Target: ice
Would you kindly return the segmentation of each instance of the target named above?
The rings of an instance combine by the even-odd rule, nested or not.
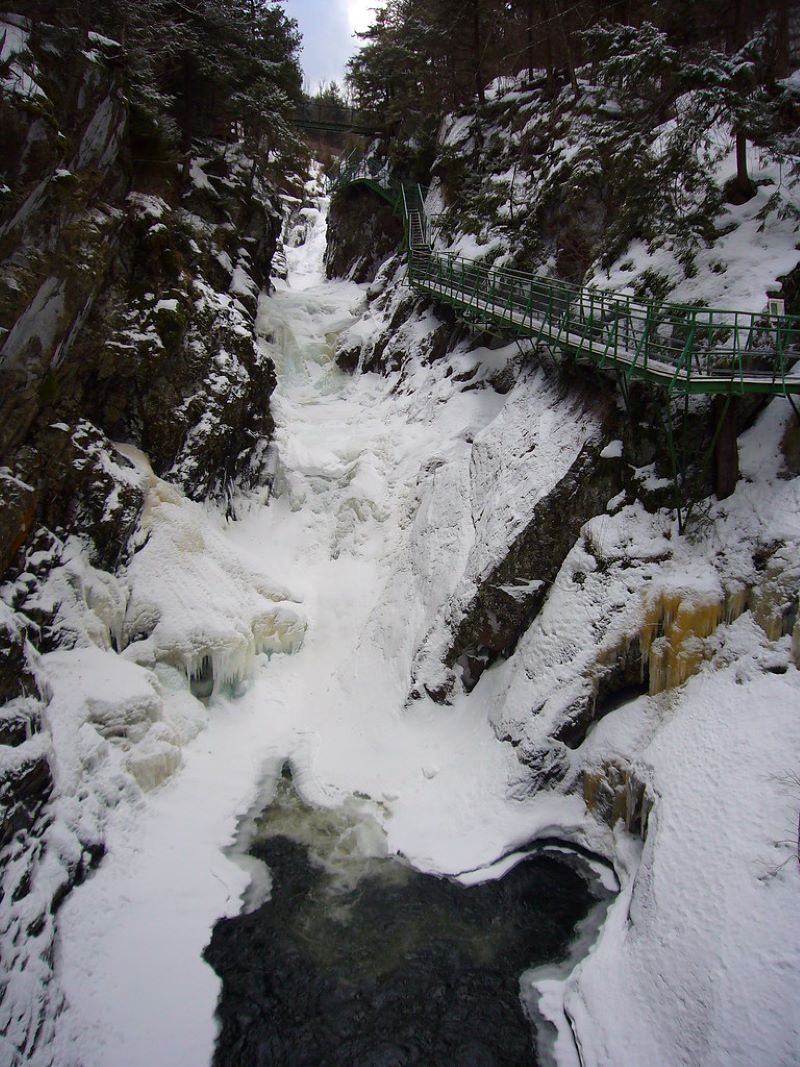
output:
[[[125,657],[151,667],[160,662],[182,669],[186,676],[197,681],[204,697],[219,693],[226,687],[236,689],[252,677],[258,653],[295,652],[301,646],[306,623],[299,611],[288,602],[289,592],[258,569],[250,569],[240,554],[231,551],[222,531],[202,505],[186,500],[175,487],[155,477],[142,455],[121,447],[138,464],[147,498],[140,529],[143,542],[127,568],[131,591],[124,618]]]
[[[142,790],[147,791],[154,789],[168,779],[181,766],[182,760],[179,744],[179,739],[175,731],[165,723],[154,723],[141,741],[126,759],[126,768],[131,773]]]
[[[605,446],[600,453],[601,458],[618,458],[622,456],[623,452],[623,445],[621,440],[614,440]]]
[[[61,794],[77,794],[82,785],[87,762],[97,764],[98,753],[106,753],[105,741],[112,738],[142,740],[150,725],[161,716],[161,700],[154,677],[151,673],[106,650],[90,647],[50,653],[41,658],[41,669],[50,697],[44,716],[54,744],[56,783]]]

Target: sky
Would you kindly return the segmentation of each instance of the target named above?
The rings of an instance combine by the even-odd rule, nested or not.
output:
[[[382,0],[286,0],[285,7],[286,13],[297,20],[303,37],[303,49],[301,55],[301,62],[307,82],[313,92],[321,82],[342,81],[346,62],[360,43],[353,35],[354,31],[366,29],[371,20],[371,9],[382,5]]]

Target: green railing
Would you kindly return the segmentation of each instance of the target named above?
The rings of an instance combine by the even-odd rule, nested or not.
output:
[[[623,293],[573,285],[544,276],[489,267],[445,251],[432,250],[431,228],[424,206],[424,191],[416,184],[399,182],[379,162],[350,156],[328,179],[331,192],[357,182],[367,185],[403,214],[408,254],[408,280],[414,288],[455,309],[462,316],[487,328],[531,338],[601,367],[610,366],[630,379],[648,381],[680,394],[749,393],[788,394],[800,392],[800,317],[726,310],[642,300]]]
[[[290,123],[301,129],[337,132],[350,132],[365,136],[377,136],[382,129],[378,114],[335,105],[327,105],[311,101],[295,109],[291,114]]]

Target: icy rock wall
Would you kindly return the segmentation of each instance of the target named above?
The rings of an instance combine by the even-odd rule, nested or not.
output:
[[[173,629],[163,649],[153,636],[159,600],[151,600],[147,652],[122,658],[131,581],[123,571],[149,488],[141,474],[111,443],[122,439],[147,448],[154,469],[194,498],[229,500],[238,489],[267,479],[266,452],[273,426],[269,406],[275,373],[254,332],[258,293],[267,283],[281,224],[279,196],[258,165],[236,145],[208,142],[192,145],[182,169],[170,154],[159,160],[137,143],[127,110],[127,57],[119,44],[94,34],[6,13],[0,17],[4,60],[0,121],[4,134],[0,211],[0,802],[8,835],[3,844],[3,980],[0,990],[2,1062],[48,1063],[48,1025],[58,1012],[59,993],[50,980],[58,903],[102,854],[105,813],[118,802],[158,785],[181,764],[181,746],[203,725],[205,707],[190,694],[187,677],[213,661],[214,680],[205,695],[245,682],[259,652],[297,647],[304,627],[279,596],[256,594],[259,579],[241,576],[244,620],[232,613],[211,635]],[[86,690],[88,674],[107,680],[106,693]],[[190,607],[202,611],[213,596],[206,586]]]
[[[0,801],[3,805],[3,904],[0,927],[4,947],[0,1005],[4,1063],[52,1066],[48,1045],[62,999],[52,969],[59,903],[102,856],[107,820],[117,804],[136,804],[142,792],[158,787],[182,765],[182,748],[205,726],[216,695],[246,686],[259,656],[295,651],[302,642],[306,622],[287,591],[257,568],[250,569],[220,534],[223,518],[157,477],[137,449],[122,446],[128,460],[118,453],[119,470],[143,501],[142,517],[127,565],[114,575],[90,565],[84,543],[74,536],[29,563],[32,569],[1,588],[0,615],[9,629],[17,629],[33,695],[11,699],[0,708]],[[30,627],[37,610],[48,621],[46,651],[36,651],[46,643]]]
[[[328,231],[325,264],[328,278],[345,277],[357,282],[372,282],[382,264],[399,246],[403,238],[403,225],[399,217],[393,213],[389,204],[367,189],[357,186],[343,191],[333,198],[328,219]]]
[[[796,427],[789,406],[780,398],[739,420],[741,480],[726,501],[715,500],[698,475],[693,520],[680,532],[650,429],[652,404],[634,398],[631,434],[590,405],[583,409],[561,368],[562,392],[550,389],[547,352],[518,357],[453,325],[450,315],[401,290],[402,267],[391,260],[375,277],[366,314],[341,340],[340,363],[350,369],[381,372],[416,419],[448,419],[453,399],[468,391],[485,401],[479,415],[421,470],[410,510],[413,608],[421,622],[410,691],[481,710],[519,758],[510,796],[569,792],[585,803],[587,838],[616,861],[624,886],[596,948],[567,984],[565,1030],[575,1033],[583,1062],[725,1067],[797,1061],[800,1040],[795,1007],[798,995],[796,784],[800,742],[798,708],[800,489]],[[764,201],[781,177],[764,165],[758,195],[748,207],[724,209],[727,234],[697,252],[698,275],[688,278],[671,233],[654,229],[652,244],[604,245],[609,205],[597,203],[590,122],[553,122],[537,100],[538,88],[514,84],[491,95],[480,132],[469,114],[449,122],[428,208],[442,218],[438,244],[477,258],[580,276],[602,257],[610,272],[596,282],[760,309],[766,289],[797,264],[795,221],[785,226]],[[572,517],[563,488],[572,469],[577,483],[598,486],[590,507]],[[542,464],[541,436],[554,422],[558,451]],[[588,389],[605,393],[602,376],[581,370]],[[710,179],[725,180],[724,150]],[[549,558],[541,548],[564,534]],[[565,95],[555,117],[573,110]],[[587,241],[568,243],[581,226]],[[691,454],[704,454],[699,432]],[[516,401],[522,415],[512,433]],[[692,404],[698,424],[706,411]]]
[[[54,425],[69,433],[83,421],[95,432],[145,447],[158,473],[168,474],[196,498],[225,495],[238,484],[252,484],[264,476],[264,450],[273,428],[268,403],[275,382],[272,366],[255,339],[254,321],[258,292],[267,280],[281,225],[278,197],[258,167],[235,145],[195,144],[182,171],[171,160],[149,160],[141,173],[132,165],[139,155],[127,117],[125,51],[111,41],[9,15],[6,29],[15,41],[13,86],[0,103],[3,125],[16,149],[4,156],[0,235],[3,282],[0,298],[0,469],[9,471],[0,517],[0,572],[4,572],[40,522],[76,530],[68,491],[50,476]]]

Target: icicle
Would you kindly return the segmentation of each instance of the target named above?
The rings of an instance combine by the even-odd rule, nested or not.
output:
[[[649,693],[653,695],[683,684],[698,668],[707,657],[705,639],[715,631],[725,615],[725,606],[721,595],[706,591],[701,593],[684,591],[668,592],[662,590],[648,605],[640,637],[643,669],[646,663],[649,669]]]
[[[738,585],[733,589],[728,591],[725,596],[724,609],[724,620],[726,624],[730,624],[742,615],[747,610],[749,593],[748,587],[744,585]]]

